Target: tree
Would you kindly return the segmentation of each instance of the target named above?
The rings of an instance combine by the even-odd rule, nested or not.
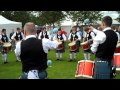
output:
[[[117,12],[119,15],[116,19],[119,23],[120,21],[120,11],[117,11]]]
[[[62,21],[65,17],[64,13],[61,11],[42,11],[41,10],[40,15],[39,17],[42,23],[42,24],[46,25],[44,24],[53,25],[53,29],[55,26],[54,24],[57,22],[58,22]]]
[[[12,20],[19,22],[22,22],[22,25],[23,27],[25,23],[29,21],[30,21],[30,12],[28,11],[14,11],[13,14]]]
[[[67,11],[66,13],[68,14],[70,19],[72,19],[75,23],[75,20],[78,24],[79,22],[83,23],[85,19],[89,19],[91,24],[92,22],[93,24],[93,22],[98,20],[101,19],[102,15],[103,14],[99,12],[101,11]]]

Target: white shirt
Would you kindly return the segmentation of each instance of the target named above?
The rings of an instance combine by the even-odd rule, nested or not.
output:
[[[93,28],[93,32],[97,33],[96,34],[96,36],[97,37],[93,38],[93,44],[91,48],[91,51],[94,53],[96,53],[97,49],[99,45],[100,44],[104,43],[106,39],[106,36],[104,32],[94,29]],[[102,31],[111,30],[111,28],[109,27],[106,28]]]
[[[0,41],[2,39],[2,35],[0,33]]]
[[[120,36],[118,31],[117,33],[115,29],[114,32],[117,34],[118,40],[119,43]]]
[[[81,37],[79,33],[77,31],[76,35],[78,36],[78,40],[81,41]],[[72,34],[71,32],[68,38],[69,41],[71,38],[71,34]]]
[[[48,39],[44,39],[46,38],[42,39],[42,43],[43,49],[45,53],[48,53],[49,48],[50,49],[54,49],[52,48],[56,49],[58,46],[58,41],[54,40],[56,41],[51,41]],[[19,41],[16,45],[15,54],[19,57],[21,53],[21,41]],[[25,40],[29,38],[36,38],[36,36],[34,35],[28,35],[30,36],[26,36]]]
[[[17,33],[19,32],[15,32],[12,36],[11,39],[14,39],[16,37],[16,33]],[[24,38],[24,36],[22,32],[21,33],[23,40]]]
[[[51,37],[49,32],[47,30],[47,34],[50,40],[51,40]],[[38,39],[41,39],[42,33],[41,31],[38,37]],[[44,31],[43,32],[43,36],[45,36]]]
[[[62,33],[63,40],[66,41],[66,36],[63,34]],[[53,38],[54,41],[57,37],[57,36],[56,34]]]

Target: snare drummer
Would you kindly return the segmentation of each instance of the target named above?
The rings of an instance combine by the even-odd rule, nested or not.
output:
[[[6,34],[6,29],[2,29],[2,32],[0,36],[0,41],[2,45],[7,42],[9,42],[8,36]],[[3,45],[2,47],[2,59],[4,64],[8,63],[7,60],[7,51],[3,49]]]
[[[77,27],[75,26],[73,26],[70,34],[68,38],[69,41],[71,42],[75,41],[76,43],[76,47],[77,47],[75,51],[71,51],[70,49],[70,58],[69,62],[72,61],[72,53],[74,53],[74,61],[76,61],[76,53],[79,52],[80,43],[81,39],[81,37],[77,31]]]
[[[65,35],[61,33],[61,29],[59,29],[57,35],[54,36],[53,40],[57,39],[59,41],[57,42],[62,42],[62,47],[59,48],[59,46],[56,50],[56,60],[62,60],[63,56],[62,58],[62,55],[65,51],[65,46],[66,36]],[[60,54],[60,59],[59,57]],[[58,54],[59,52],[59,56]]]
[[[17,28],[17,31],[12,35],[11,39],[15,41],[15,45],[16,44],[20,41],[24,39],[24,36],[20,29],[21,28]],[[19,57],[16,56],[17,59],[16,62],[20,61]]]
[[[93,43],[91,43],[94,37],[95,37],[95,33],[91,31],[90,31],[88,27],[85,27],[84,30],[86,34],[85,35],[83,39],[83,42],[86,42],[87,41],[89,45],[91,44]],[[88,50],[84,50],[84,59],[87,60],[92,60],[90,59],[91,57],[91,52],[90,47]],[[89,41],[90,41],[90,42],[89,43]]]

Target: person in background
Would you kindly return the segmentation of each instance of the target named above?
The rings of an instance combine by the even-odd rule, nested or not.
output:
[[[2,46],[2,56],[3,64],[7,64],[8,63],[7,60],[8,62],[7,57],[7,53],[8,53],[6,49],[3,48],[3,44],[9,42],[8,36],[6,34],[6,29],[2,29],[2,32],[0,36],[0,42]]]
[[[22,33],[20,28],[17,28],[16,32],[12,35],[11,39],[15,41],[15,45],[19,42],[24,39],[24,37],[23,33]],[[16,55],[16,62],[20,61],[20,60]]]
[[[118,30],[116,30],[116,27],[112,25],[111,28],[117,35],[118,37],[118,43],[119,41],[120,36]]]
[[[57,35],[54,36],[53,40],[57,39],[59,43],[60,42],[63,42],[60,44],[60,48],[58,45],[58,48],[56,50],[56,60],[60,60],[60,62],[63,58],[63,55],[62,55],[65,51],[65,45],[66,37],[63,33],[62,35],[61,29],[59,29]],[[60,57],[59,59],[59,55],[60,53]]]
[[[12,32],[11,32],[9,37],[12,45],[12,48],[15,49],[15,41],[11,38],[14,33],[14,29],[12,29]],[[12,52],[12,49],[11,50]]]
[[[77,31],[77,27],[75,26],[73,26],[70,32],[71,32],[69,35],[68,40],[71,42],[75,42],[76,49],[75,50],[71,50],[70,48],[70,59],[68,60],[69,62],[73,61],[72,54],[73,52],[74,56],[74,61],[76,61],[76,56],[77,52],[79,52],[80,43],[81,39],[81,37]]]
[[[44,38],[51,39],[49,32],[46,30],[46,27],[43,27],[42,33],[41,31],[38,37],[38,39],[43,39]]]
[[[90,31],[91,30],[87,27],[85,27],[84,30],[86,33],[85,37],[83,38],[83,42],[88,42],[90,47],[91,44],[93,43],[89,43],[89,41],[94,39],[96,35],[94,32]],[[84,60],[91,60],[91,52],[90,48],[86,50],[84,50]]]

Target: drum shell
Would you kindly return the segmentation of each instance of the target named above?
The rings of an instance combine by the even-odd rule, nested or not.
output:
[[[92,78],[93,77],[94,67],[94,62],[89,60],[82,60],[78,62],[78,63],[77,69],[75,77],[79,77]]]

